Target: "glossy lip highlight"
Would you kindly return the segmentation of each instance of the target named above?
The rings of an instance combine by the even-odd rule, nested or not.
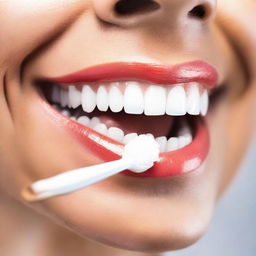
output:
[[[180,83],[199,82],[209,89],[214,88],[217,84],[218,75],[216,70],[210,65],[202,61],[195,61],[170,67],[140,63],[116,63],[104,64],[86,69],[72,74],[57,78],[50,78],[44,79],[52,82],[61,83],[80,83],[116,80],[130,80],[134,79],[170,85]],[[208,130],[204,121],[200,117],[197,123],[196,131],[192,143],[181,149],[161,154],[159,162],[146,172],[138,174],[128,171],[123,172],[124,175],[139,177],[170,177],[179,175],[196,170],[204,161],[208,154],[209,148],[209,137]],[[53,115],[54,119],[58,126],[62,126],[66,128],[84,147],[104,161],[110,161],[120,158],[123,144],[120,143],[70,119],[63,116],[52,107],[44,101],[47,112]]]
[[[143,63],[127,63],[123,62],[104,64],[87,68],[77,72],[60,77],[46,78],[42,78],[43,80],[47,80],[58,83],[71,83],[94,82],[102,81],[125,80],[137,80],[148,81],[163,85],[172,85],[180,83],[198,82],[203,84],[206,87],[210,89],[214,88],[217,84],[218,76],[216,69],[207,63],[202,61],[193,61],[195,62],[190,62],[173,66],[169,66]]]

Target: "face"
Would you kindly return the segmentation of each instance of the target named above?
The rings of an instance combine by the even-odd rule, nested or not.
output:
[[[216,201],[231,180],[252,135],[254,118],[251,110],[255,108],[255,84],[256,37],[251,26],[256,8],[254,1],[222,0],[217,4],[215,0],[157,0],[153,1],[81,0],[53,0],[29,1],[7,0],[0,3],[1,14],[0,43],[0,109],[2,118],[0,155],[1,173],[1,188],[17,200],[27,203],[21,198],[21,190],[35,181],[74,169],[116,159],[122,147],[135,134],[152,133],[159,143],[161,150],[161,161],[148,171],[139,175],[127,171],[76,192],[29,205],[81,235],[120,248],[147,252],[173,250],[192,244],[203,234],[210,220]],[[208,94],[210,101],[207,113]]]

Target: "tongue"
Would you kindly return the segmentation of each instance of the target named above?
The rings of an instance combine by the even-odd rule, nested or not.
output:
[[[107,128],[113,127],[117,127],[123,130],[125,134],[132,133],[143,134],[150,133],[154,135],[154,137],[164,136],[168,135],[172,127],[173,119],[171,116],[163,115],[165,116],[155,116],[135,115],[127,114],[123,112],[119,113],[105,112],[107,113],[99,112],[92,115],[98,117],[102,123],[106,124]]]

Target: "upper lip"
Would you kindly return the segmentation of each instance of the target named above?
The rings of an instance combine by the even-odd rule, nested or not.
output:
[[[189,62],[181,64],[170,66],[155,64],[151,64],[132,62],[119,62],[104,64],[102,64],[84,69],[76,72],[59,77],[47,78],[49,80],[59,83],[72,83],[93,82],[104,81],[127,80],[138,80],[147,81],[163,85],[169,85],[183,83],[198,82],[211,89],[217,85],[218,78],[218,74],[215,68],[211,65],[203,61],[198,60],[198,61]]]

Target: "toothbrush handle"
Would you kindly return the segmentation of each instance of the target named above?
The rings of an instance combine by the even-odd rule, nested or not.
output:
[[[87,167],[78,169],[61,174],[47,179],[41,180],[32,184],[31,187],[32,191],[36,194],[38,194],[38,198],[42,200],[53,196],[60,195],[75,191],[81,189],[98,182],[120,172],[127,169],[131,168],[131,163],[125,159],[121,158],[121,159],[114,161],[104,163],[94,166]]]

